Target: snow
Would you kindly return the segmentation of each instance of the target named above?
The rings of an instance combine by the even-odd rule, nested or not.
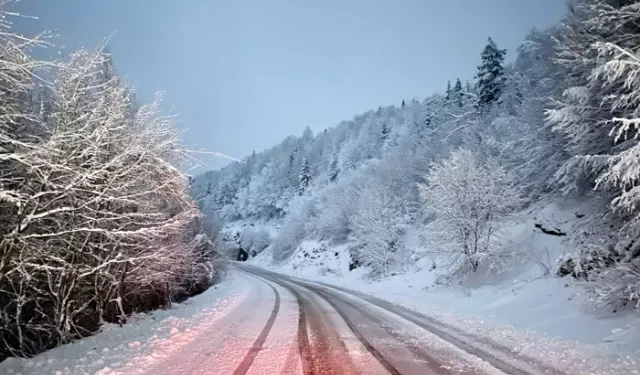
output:
[[[198,338],[199,333],[214,325],[246,298],[247,290],[244,278],[231,274],[228,278],[201,294],[171,308],[133,316],[128,323],[121,327],[117,325],[108,325],[98,334],[48,351],[29,359],[10,358],[0,363],[0,374],[23,375],[40,375],[51,374],[62,375],[85,374],[110,375],[139,373],[162,362]]]
[[[241,233],[245,230],[250,228],[258,231],[262,230],[266,231],[273,237],[277,236],[278,231],[277,227],[277,223],[273,221],[267,222],[259,222],[243,220],[228,223],[223,227],[222,232],[234,235],[237,233]]]
[[[640,374],[640,364],[637,358],[640,345],[637,335],[637,317],[629,315],[613,319],[599,319],[580,310],[578,306],[563,298],[563,293],[553,294],[558,290],[565,293],[572,288],[559,288],[559,284],[547,279],[526,283],[531,289],[524,287],[519,292],[493,287],[478,288],[468,296],[462,292],[445,288],[436,291],[426,290],[421,284],[425,279],[420,271],[410,274],[396,276],[382,282],[364,282],[361,277],[311,276],[304,279],[326,282],[345,288],[375,296],[422,313],[446,324],[478,337],[487,338],[510,348],[512,352],[538,359],[548,365],[570,373],[617,374]],[[460,349],[443,342],[433,335],[416,329],[416,343],[450,351],[460,357]],[[540,305],[540,294],[545,294],[546,303],[536,311],[536,302]],[[301,277],[299,273],[284,271],[289,274]],[[552,308],[553,304],[561,307],[561,311]],[[618,331],[622,327],[628,327]]]
[[[436,270],[432,269],[433,259],[428,256],[429,236],[415,228],[408,232],[404,241],[413,256],[418,256],[403,273],[376,280],[368,279],[368,269],[360,268],[349,272],[349,243],[337,244],[311,240],[303,241],[289,261],[277,267],[271,264],[271,253],[269,249],[250,260],[250,264],[309,280],[328,283],[378,297],[433,317],[451,329],[452,334],[464,333],[469,340],[476,338],[481,345],[488,339],[507,347],[515,355],[527,355],[568,373],[629,374],[640,373],[637,359],[640,354],[640,321],[635,313],[619,313],[608,316],[598,316],[584,309],[585,296],[580,285],[567,278],[545,275],[543,268],[530,258],[525,262],[513,263],[513,271],[501,274],[468,277],[457,283],[442,283],[443,277],[447,273],[437,260]],[[204,293],[169,309],[133,316],[124,327],[109,324],[99,334],[52,350],[30,359],[9,359],[0,364],[0,374],[88,374],[109,375],[151,373],[160,366],[180,372],[205,356],[207,364],[218,363],[231,372],[263,328],[273,304],[273,293],[268,285],[244,275],[231,273],[228,279]],[[575,248],[576,242],[583,240],[593,205],[573,202],[557,202],[530,208],[505,224],[507,229],[501,243],[532,254],[547,254],[548,263]],[[266,369],[298,370],[300,365],[291,346],[296,334],[295,324],[296,304],[291,295],[278,285],[282,305],[273,327],[255,361],[250,373],[257,374]],[[487,362],[405,321],[406,330],[416,345],[427,345],[436,352],[462,359],[455,369],[488,367]],[[565,236],[548,235],[535,228],[535,224],[569,234]],[[238,317],[235,311],[251,313],[251,318]],[[357,345],[348,349],[354,355],[362,351]],[[275,227],[263,223],[262,228]],[[239,319],[247,323],[236,324]]]
[[[298,309],[297,302],[294,296],[282,287],[276,284],[272,284],[279,294],[281,299],[280,309],[269,334],[266,339],[248,372],[251,375],[292,374],[302,373],[302,365],[299,355],[299,348],[297,344],[297,325],[292,323],[298,321]]]
[[[589,230],[592,210],[597,210],[593,203],[577,202],[555,202],[529,208],[510,223],[502,240],[503,246],[513,246],[531,257],[518,257],[511,271],[498,275],[474,275],[455,283],[442,283],[443,266],[431,271],[433,260],[427,256],[420,258],[407,272],[380,280],[366,279],[366,269],[349,270],[349,244],[333,245],[320,241],[304,241],[286,264],[273,266],[268,251],[249,261],[254,265],[308,280],[324,282],[382,298],[436,318],[452,326],[482,337],[487,337],[505,345],[515,352],[539,358],[551,365],[577,373],[637,373],[640,353],[640,320],[635,312],[622,312],[605,316],[595,314],[585,308],[586,297],[580,284],[569,278],[558,278],[553,275],[553,262],[560,256],[572,251]],[[557,236],[545,234],[533,225],[537,223],[548,229],[558,230],[569,235]],[[552,268],[552,275],[545,275],[543,269],[534,258]],[[415,244],[416,231],[409,233],[412,239],[406,242]]]

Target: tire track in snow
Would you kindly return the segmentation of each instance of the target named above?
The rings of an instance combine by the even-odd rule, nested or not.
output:
[[[424,351],[424,350],[406,342],[395,332],[385,325],[383,321],[369,312],[365,309],[360,308],[351,302],[336,295],[332,295],[326,291],[308,284],[304,284],[305,287],[320,296],[330,304],[348,326],[356,337],[363,345],[380,363],[390,374],[397,375],[403,374],[386,359],[384,355],[377,350],[370,341],[366,339],[360,329],[353,323],[354,319],[339,305],[343,305],[358,312],[366,320],[380,327],[392,338],[406,347],[414,355],[429,367],[432,374],[441,375],[451,375],[451,372],[446,369],[439,366],[438,361]]]
[[[324,317],[317,305],[309,298],[302,295],[296,288],[302,288],[296,283],[281,280],[274,276],[257,270],[252,269],[249,273],[268,280],[281,286],[287,290],[296,298],[299,308],[298,331],[298,343],[302,365],[303,375],[321,375],[339,373],[356,373],[352,365],[346,349],[334,328],[322,323]],[[315,333],[314,338],[321,340],[312,348],[310,341],[308,327]],[[339,345],[338,353],[334,353]],[[340,341],[338,346],[336,341]]]
[[[275,301],[274,306],[265,326],[237,368],[234,370],[233,375],[243,375],[247,373],[266,340],[273,326],[280,308],[280,295],[276,289],[270,284],[261,279],[273,290],[275,297]]]
[[[259,275],[250,271],[246,271],[239,266],[236,266],[236,268],[247,274],[259,279],[268,284],[270,284],[263,279],[266,279],[279,285],[284,288],[295,297],[298,304],[298,348],[302,365],[302,371],[304,375],[314,375],[311,354],[311,346],[309,343],[309,334],[307,330],[307,316],[302,299],[299,293],[288,285],[262,273]]]
[[[312,360],[311,351],[307,329],[306,313],[302,303],[300,295],[294,289],[284,285],[285,284],[279,284],[288,289],[296,298],[299,308],[298,333],[298,341],[303,371],[304,375],[313,375],[312,366]]]
[[[345,360],[351,362],[351,358],[338,358],[327,350],[327,346],[331,347],[330,338],[331,332],[327,332],[327,328],[336,331],[333,326],[329,327],[320,323],[325,313],[318,308],[318,303],[312,300],[322,300],[337,314],[361,345],[390,375],[403,375],[407,373],[418,373],[426,375],[451,375],[450,371],[440,366],[441,362],[432,357],[423,349],[406,341],[383,322],[380,318],[336,293],[316,285],[303,282],[259,269],[251,268],[250,274],[266,279],[283,287],[295,296],[298,302],[300,313],[298,332],[304,374],[308,375],[335,374],[335,366],[344,365]],[[398,343],[407,350],[406,354],[412,355],[412,357],[402,355],[398,357],[377,349],[375,345],[366,337],[366,333],[357,326],[357,322],[367,322],[381,328],[386,334],[385,336]],[[307,328],[307,312],[312,315],[309,325],[316,335],[324,338],[323,342],[313,346],[309,344]],[[408,368],[406,363],[402,364],[401,368],[393,364],[394,360],[406,361],[412,358],[419,361],[420,365],[413,365]],[[348,373],[359,373],[353,366],[346,365]],[[343,353],[348,353],[347,349],[339,336],[340,345]],[[313,356],[304,357],[305,353],[310,353],[313,348]],[[334,341],[333,350],[337,346]],[[302,293],[310,295],[305,297]]]
[[[463,332],[458,329],[407,308],[367,294],[322,282],[308,282],[282,275],[283,279],[303,285],[319,286],[345,293],[362,299],[410,322],[454,345],[470,354],[482,359],[501,371],[514,375],[532,375],[540,373],[558,375],[568,375],[557,369],[549,367],[538,360],[514,353],[506,347],[489,340],[478,341],[478,338]],[[513,358],[517,363],[508,360]]]
[[[271,330],[280,310],[280,293],[270,284],[262,279],[257,277],[254,274],[244,273],[268,285],[271,289],[276,298],[271,314],[260,334],[240,363],[233,372],[233,375],[243,375],[247,373],[251,367],[252,364],[267,339]]]
[[[338,314],[355,336],[371,355],[392,375],[402,375],[402,373],[391,364],[369,341],[364,337],[360,331],[352,322],[348,317],[346,313],[331,300],[314,289],[306,287],[310,290],[323,298]]]

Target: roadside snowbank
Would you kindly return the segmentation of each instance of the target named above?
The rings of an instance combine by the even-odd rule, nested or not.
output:
[[[43,375],[47,374],[56,375],[95,374],[101,375],[116,374],[133,374],[138,373],[164,360],[197,338],[198,333],[203,331],[231,311],[246,295],[246,285],[236,273],[231,273],[225,280],[201,294],[171,308],[133,316],[128,323],[121,327],[117,325],[108,325],[98,334],[48,351],[29,359],[10,358],[0,363],[0,374],[17,375]]]

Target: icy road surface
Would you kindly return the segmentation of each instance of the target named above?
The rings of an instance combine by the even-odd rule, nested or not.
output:
[[[474,344],[474,339],[463,334],[456,335],[428,318],[409,310],[369,296],[362,295],[323,284],[310,282],[244,265],[236,265],[237,271],[247,273],[253,287],[264,299],[269,298],[272,309],[270,315],[261,310],[266,303],[256,307],[255,314],[261,316],[262,327],[249,326],[256,340],[251,344],[240,338],[233,340],[227,346],[243,348],[244,354],[235,357],[236,361],[222,360],[212,370],[193,373],[215,374],[415,374],[561,374],[529,358],[515,358],[507,348],[480,343]],[[177,364],[176,370],[166,368],[167,374],[189,374],[188,368]],[[265,296],[269,288],[272,295]]]
[[[139,321],[107,330],[84,340],[60,347],[27,360],[12,358],[0,364],[0,374],[23,375],[40,374],[63,375],[87,374],[106,375],[207,375],[346,374],[374,375],[379,374],[516,374],[633,374],[634,370],[573,370],[581,367],[567,366],[563,372],[544,364],[544,358],[528,358],[501,344],[475,335],[403,307],[352,290],[275,273],[237,263],[229,278],[218,287],[193,298],[188,303],[141,317]]]

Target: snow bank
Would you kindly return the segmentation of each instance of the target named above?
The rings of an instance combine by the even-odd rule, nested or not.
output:
[[[121,327],[117,325],[108,325],[98,334],[48,351],[29,359],[9,358],[0,364],[0,374],[22,375],[35,374],[39,375],[50,374],[54,375],[93,374],[102,375],[139,373],[164,360],[197,338],[198,333],[203,331],[233,309],[246,296],[246,286],[235,273],[231,273],[223,282],[212,287],[203,293],[171,308],[133,316],[128,323]]]

